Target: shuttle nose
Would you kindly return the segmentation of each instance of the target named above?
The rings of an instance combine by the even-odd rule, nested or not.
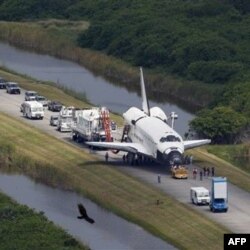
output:
[[[182,154],[181,156],[180,152],[176,151],[172,151],[168,156],[168,158],[170,165],[178,165],[182,164]]]

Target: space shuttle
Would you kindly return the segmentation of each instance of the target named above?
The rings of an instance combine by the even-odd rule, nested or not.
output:
[[[182,164],[184,151],[193,148],[208,144],[212,141],[208,139],[198,140],[183,140],[181,136],[174,130],[172,126],[168,125],[167,120],[168,120],[166,115],[162,109],[158,107],[154,107],[150,108],[146,94],[146,92],[142,68],[140,68],[140,78],[142,102],[142,109],[135,107],[129,108],[123,115],[127,132],[126,142],[87,142],[88,145],[112,150],[128,152],[128,157],[134,159],[137,157],[150,158],[158,162],[169,165],[177,165]]]

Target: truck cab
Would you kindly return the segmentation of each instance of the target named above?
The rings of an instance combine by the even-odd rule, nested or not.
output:
[[[210,203],[210,210],[213,212],[227,212],[228,210],[228,201],[227,182],[227,178],[225,177],[216,177],[212,178],[211,200]]]

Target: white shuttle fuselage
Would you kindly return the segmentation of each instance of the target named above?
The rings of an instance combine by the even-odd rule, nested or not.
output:
[[[127,124],[130,125],[130,129],[128,135],[129,140],[135,143],[142,144],[147,152],[148,156],[162,162],[170,161],[170,164],[177,163],[181,160],[181,157],[184,152],[184,147],[183,142],[181,136],[177,133],[166,123],[166,119],[162,119],[161,117],[149,116],[142,111],[137,108],[133,107],[123,114],[123,116]]]
[[[126,125],[129,126],[126,142],[88,142],[89,145],[128,152],[133,155],[142,155],[153,159],[160,162],[166,163],[171,165],[176,164],[181,164],[183,156],[184,150],[208,144],[212,141],[208,139],[183,141],[182,137],[171,127],[167,123],[167,117],[163,110],[158,107],[149,108],[145,87],[142,68],[140,68],[141,89],[142,101],[142,110],[135,107],[132,107],[126,111],[123,115]]]

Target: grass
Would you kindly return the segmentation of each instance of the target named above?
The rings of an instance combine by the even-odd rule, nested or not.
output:
[[[229,160],[229,154],[236,154],[237,150],[236,151],[237,147],[244,147],[244,145],[237,146],[234,145],[230,146],[211,146],[190,150],[186,153],[191,153],[194,157],[196,163],[202,167],[206,166],[210,167],[214,165],[217,176],[223,176],[227,177],[230,182],[243,189],[250,192],[250,181],[249,164],[247,168],[243,168],[235,165],[225,160]],[[220,156],[221,158],[217,157]]]
[[[232,164],[249,173],[250,173],[250,143],[244,143],[246,144],[232,145],[214,145],[210,147],[207,148],[208,152],[217,156]]]
[[[1,239],[0,244],[0,249],[17,249],[21,250],[38,249],[59,249],[72,250],[89,249],[89,248],[78,243],[75,239],[58,227],[51,222],[46,219],[42,213],[36,213],[32,210],[25,206],[19,205],[6,196],[0,193],[0,235]]]
[[[151,186],[141,182],[121,172],[115,167],[106,165],[100,160],[78,148],[65,143],[39,131],[38,130],[4,114],[0,113],[0,153],[0,165],[3,169],[23,172],[38,180],[42,181],[53,186],[57,186],[78,191],[107,209],[112,211],[125,218],[142,226],[149,231],[154,234],[182,249],[223,249],[223,234],[228,232],[228,230],[193,210],[189,207],[176,201],[161,191]],[[164,202],[160,205],[156,205],[157,198]]]

